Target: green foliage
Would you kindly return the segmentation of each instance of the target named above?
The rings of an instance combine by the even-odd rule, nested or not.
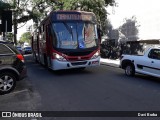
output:
[[[77,9],[84,11],[94,12],[97,18],[99,24],[101,28],[103,33],[107,33],[106,29],[107,23],[107,12],[105,8],[106,7],[109,5],[113,5],[112,6],[116,5],[115,0],[9,0],[9,4],[15,9],[16,9],[16,13],[18,14],[18,18],[17,21],[18,23],[27,22],[27,21],[32,19],[35,23],[39,23],[46,15],[47,17],[48,12],[52,10],[61,10],[59,9],[68,10],[79,10]]]
[[[6,3],[2,1],[0,1],[0,11],[5,9],[9,9],[11,7],[10,4]]]
[[[26,43],[24,42],[30,43],[31,37],[31,33],[30,32],[26,32],[22,34],[20,38],[20,41],[18,42],[22,43]]]
[[[6,35],[8,40],[13,42],[13,33],[7,33],[7,35]]]

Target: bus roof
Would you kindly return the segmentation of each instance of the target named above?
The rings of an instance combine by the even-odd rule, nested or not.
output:
[[[94,16],[94,13],[92,12],[83,11],[71,10],[59,10],[57,11],[51,11],[51,15],[53,13],[80,13],[93,14]]]

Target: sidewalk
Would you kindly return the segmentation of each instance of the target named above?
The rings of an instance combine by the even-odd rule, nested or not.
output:
[[[113,60],[111,59],[101,58],[100,61],[102,65],[106,65],[115,67],[119,67],[120,63],[120,60],[119,59]]]

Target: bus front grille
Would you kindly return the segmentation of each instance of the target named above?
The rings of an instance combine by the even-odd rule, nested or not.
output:
[[[89,60],[91,58],[87,56],[88,57],[85,57],[81,56],[80,58],[76,57],[71,57],[66,59],[69,61],[80,61]]]
[[[72,66],[83,65],[84,65],[88,62],[85,61],[83,62],[75,62],[71,63]]]

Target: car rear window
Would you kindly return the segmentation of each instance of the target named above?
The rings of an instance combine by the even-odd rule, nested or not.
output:
[[[0,54],[13,54],[13,53],[8,47],[3,44],[0,44]]]
[[[16,47],[11,44],[7,44],[7,45],[11,50],[17,54],[21,54],[20,53],[17,49]]]

